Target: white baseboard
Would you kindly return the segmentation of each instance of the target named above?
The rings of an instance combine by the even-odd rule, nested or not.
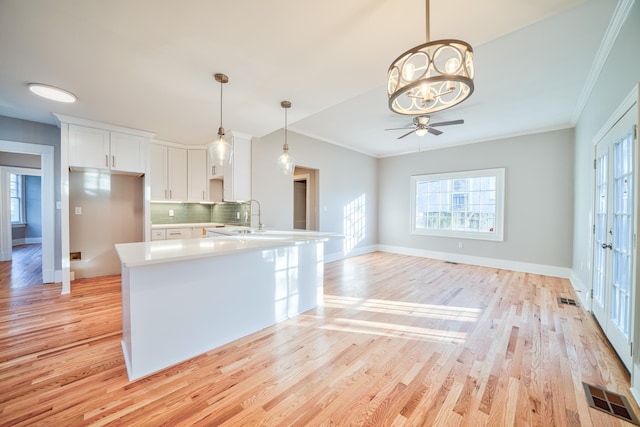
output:
[[[573,271],[570,268],[514,261],[458,254],[426,250],[386,245],[377,245],[379,251],[422,257],[466,264],[516,271],[568,279]]]
[[[325,253],[324,262],[327,263],[344,259],[355,256],[363,255],[369,253],[374,252],[378,250],[377,245],[369,245],[371,246],[357,247],[353,249],[349,253],[345,254],[341,252],[337,252],[326,254]]]
[[[41,244],[42,242],[42,238],[40,237],[31,237],[29,238],[23,238],[12,240],[12,246],[27,244]]]
[[[640,393],[636,388],[632,387],[630,389],[631,394],[634,399],[636,403],[640,405]]]
[[[590,292],[585,283],[580,280],[573,270],[571,271],[569,279],[582,305],[586,310],[591,311],[591,300],[589,297]]]

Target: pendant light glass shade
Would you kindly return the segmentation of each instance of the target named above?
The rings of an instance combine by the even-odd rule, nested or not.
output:
[[[288,145],[282,149],[284,150],[278,159],[278,166],[281,171],[286,175],[292,175],[294,171],[295,167],[295,159],[289,154],[288,149]]]
[[[211,142],[208,146],[208,152],[209,160],[210,164],[215,165],[219,165],[230,164],[232,160],[232,148],[230,143],[226,141],[223,128],[219,128],[218,136],[216,140]]]
[[[285,109],[285,125],[284,129],[285,135],[285,141],[283,146],[283,150],[277,161],[278,167],[285,175],[293,175],[295,167],[295,160],[293,156],[289,153],[289,147],[287,141],[287,109],[291,107],[291,103],[288,101],[281,101],[281,107]]]
[[[220,82],[220,125],[216,140],[209,143],[207,151],[208,151],[209,163],[213,165],[219,165],[230,164],[232,160],[232,148],[230,143],[226,141],[224,128],[222,126],[222,101],[223,97],[222,90],[223,84],[228,83],[229,79],[225,74],[218,73],[214,75],[216,81]]]

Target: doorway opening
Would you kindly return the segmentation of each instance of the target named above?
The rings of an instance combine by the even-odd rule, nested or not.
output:
[[[55,269],[54,265],[55,249],[55,236],[54,232],[55,224],[54,163],[54,147],[45,145],[33,144],[10,141],[0,141],[1,152],[5,158],[2,163],[8,166],[11,162],[10,158],[16,159],[22,155],[31,155],[32,164],[15,163],[16,167],[21,166],[26,166],[37,175],[35,171],[38,167],[41,178],[40,187],[41,227],[41,253],[42,283],[55,283]],[[0,260],[8,261],[12,259],[12,230],[10,206],[10,193],[11,167],[2,167],[0,173]]]
[[[297,230],[319,230],[318,211],[318,170],[301,167],[296,167],[294,171],[293,184],[293,228]]]

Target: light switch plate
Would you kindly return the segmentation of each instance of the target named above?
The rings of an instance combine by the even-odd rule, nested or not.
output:
[[[82,208],[80,207],[75,207],[75,214],[78,215],[82,215]]]

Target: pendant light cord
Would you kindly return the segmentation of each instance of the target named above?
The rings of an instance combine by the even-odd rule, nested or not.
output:
[[[287,108],[285,108],[285,146],[288,150],[287,133]]]
[[[223,99],[222,101],[223,93],[223,84],[224,83],[220,82],[220,94],[221,92],[220,99],[220,126],[222,129],[222,123],[223,123],[222,119],[223,107]]]

